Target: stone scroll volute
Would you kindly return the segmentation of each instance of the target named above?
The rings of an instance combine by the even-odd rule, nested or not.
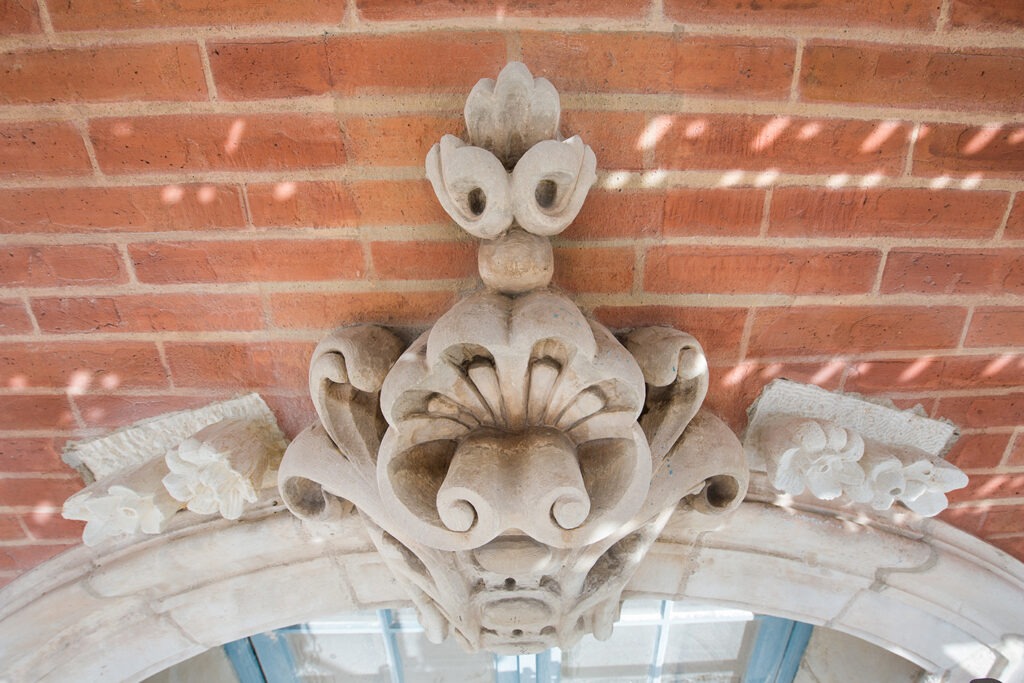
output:
[[[458,302],[407,349],[393,333],[376,326],[351,326],[334,332],[318,346],[311,365],[310,387],[320,421],[300,434],[285,453],[278,484],[289,508],[302,518],[327,527],[342,514],[359,514],[396,578],[414,601],[428,636],[437,642],[450,634],[468,648],[521,654],[574,643],[587,632],[607,639],[618,616],[622,590],[673,511],[681,504],[712,514],[738,506],[747,487],[748,471],[740,442],[720,420],[700,408],[708,387],[705,353],[695,338],[671,328],[639,328],[620,340],[550,285],[554,264],[549,239],[571,225],[597,178],[595,153],[579,137],[561,138],[558,94],[548,80],[533,77],[523,64],[511,63],[493,80],[483,79],[470,93],[465,110],[469,141],[446,134],[426,156],[426,173],[443,208],[462,229],[482,240],[478,254],[482,289]]]

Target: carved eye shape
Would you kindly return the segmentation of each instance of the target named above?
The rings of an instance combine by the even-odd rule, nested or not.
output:
[[[467,195],[468,205],[471,212],[474,216],[479,216],[484,213],[486,206],[486,197],[482,189],[478,187],[471,190]]]
[[[552,180],[546,179],[538,182],[535,192],[535,198],[538,205],[545,209],[549,209],[554,206],[557,195],[557,184]]]
[[[596,158],[593,152],[577,135],[563,142],[550,140],[540,142],[528,150],[517,163],[512,175],[512,201],[518,223],[528,232],[542,236],[550,236],[560,233],[575,219],[591,187],[596,180]]]
[[[511,225],[513,218],[508,173],[498,159],[487,150],[472,146],[451,135],[445,135],[428,153],[426,161],[426,172],[441,205],[457,224],[471,234],[482,239],[495,239]]]

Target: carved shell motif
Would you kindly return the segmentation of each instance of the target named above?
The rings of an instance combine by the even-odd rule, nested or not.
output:
[[[501,652],[532,652],[556,645],[569,646],[586,633],[609,637],[624,587],[680,501],[708,513],[732,509],[745,493],[748,474],[740,442],[718,418],[699,410],[707,389],[707,363],[696,339],[670,328],[641,328],[628,335],[623,346],[604,326],[586,318],[570,299],[548,288],[552,267],[549,236],[561,231],[574,219],[596,177],[594,153],[577,137],[558,140],[558,95],[545,79],[534,79],[522,64],[509,64],[496,81],[481,81],[465,106],[470,144],[446,135],[427,157],[427,173],[442,205],[459,225],[481,239],[480,270],[485,288],[457,303],[407,349],[395,335],[374,325],[341,328],[319,344],[311,364],[310,387],[320,420],[292,442],[279,470],[280,488],[292,512],[323,524],[355,507],[394,575],[416,605],[428,636],[438,641],[452,632],[465,646]]]

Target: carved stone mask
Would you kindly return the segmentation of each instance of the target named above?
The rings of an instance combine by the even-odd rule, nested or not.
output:
[[[415,603],[428,636],[437,642],[452,634],[469,648],[519,654],[572,645],[587,632],[606,639],[619,612],[622,589],[680,502],[708,513],[730,510],[742,500],[749,477],[742,448],[730,430],[713,415],[699,410],[708,386],[707,363],[695,338],[670,328],[641,328],[619,340],[549,285],[553,268],[549,237],[562,231],[576,216],[596,178],[594,153],[579,137],[560,140],[558,94],[546,79],[534,79],[524,65],[512,62],[495,81],[483,80],[471,92],[465,111],[471,144],[447,135],[428,154],[425,170],[443,207],[462,228],[483,239],[479,259],[484,288],[459,302],[409,347],[384,328],[364,325],[338,329],[318,345],[310,367],[310,389],[321,421],[306,430],[287,448],[278,479],[288,508],[305,519],[324,524],[356,508],[387,563]]]

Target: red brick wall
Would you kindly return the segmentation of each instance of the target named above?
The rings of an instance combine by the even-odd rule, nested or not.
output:
[[[460,110],[470,86],[515,58],[553,81],[563,94],[564,128],[594,146],[603,174],[582,215],[557,241],[558,283],[612,327],[668,322],[699,336],[714,362],[710,404],[741,429],[744,409],[766,381],[780,376],[894,399],[959,423],[966,434],[950,458],[973,476],[945,518],[1024,558],[1024,50],[1024,5],[1018,0],[711,0],[468,2],[457,0],[175,0],[0,0],[0,581],[6,581],[75,541],[80,529],[54,513],[81,482],[58,458],[65,441],[251,389],[262,392],[292,434],[313,418],[305,387],[307,355],[323,332],[342,323],[367,320],[416,331],[475,283],[474,246],[447,221],[424,180],[421,160],[442,133],[461,131]]]

